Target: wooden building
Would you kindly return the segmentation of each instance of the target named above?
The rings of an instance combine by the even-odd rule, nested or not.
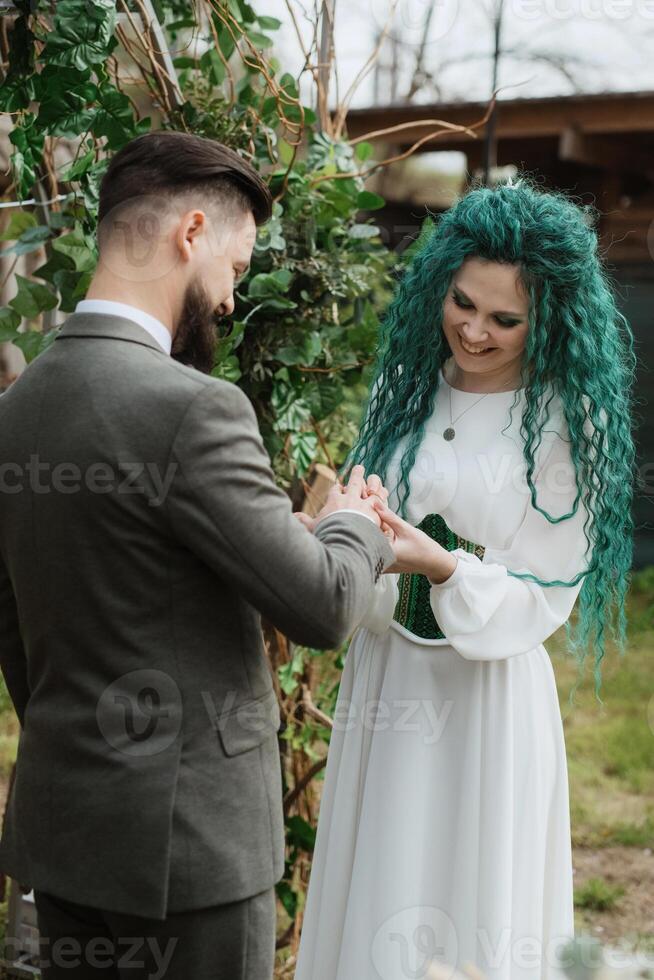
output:
[[[654,562],[654,91],[498,101],[495,114],[496,166],[512,165],[535,176],[546,186],[568,191],[584,203],[593,203],[601,213],[600,226],[601,246],[620,297],[620,304],[634,331],[639,364],[636,389],[636,407],[639,482],[634,509],[636,528],[635,568]],[[350,111],[347,130],[352,138],[402,124],[401,141],[395,133],[392,153],[401,153],[430,131],[418,122],[429,117],[468,127],[483,118],[487,107],[479,103],[454,103],[450,104],[379,106]],[[392,169],[379,188],[388,205],[375,213],[376,222],[385,229],[387,239],[398,247],[415,235],[425,208],[393,191],[403,183],[393,179]],[[482,169],[485,131],[480,130],[478,140],[461,133],[446,133],[424,143],[418,152],[458,151],[466,155],[468,175]],[[442,201],[424,201],[432,211],[444,206]]]

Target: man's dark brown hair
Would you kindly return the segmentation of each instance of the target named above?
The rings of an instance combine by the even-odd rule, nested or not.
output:
[[[173,131],[156,131],[139,136],[125,145],[111,160],[100,187],[98,220],[99,227],[108,214],[116,215],[123,205],[138,206],[139,201],[154,198],[171,204],[178,196],[195,194],[230,214],[251,209],[256,225],[262,224],[271,217],[272,199],[268,186],[258,172],[238,153],[219,142],[196,135]]]

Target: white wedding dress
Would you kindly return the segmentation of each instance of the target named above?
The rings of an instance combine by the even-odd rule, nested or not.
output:
[[[455,436],[450,442],[441,435],[449,423],[449,387],[441,371],[435,407],[411,475],[408,519],[416,526],[429,514],[439,515],[464,546],[450,549],[459,561],[450,579],[425,593],[442,638],[418,636],[393,619],[400,576],[387,574],[378,583],[374,602],[352,640],[345,660],[330,745],[295,980],[428,980],[430,961],[445,967],[444,977],[471,962],[491,980],[548,980],[560,977],[557,953],[574,934],[568,785],[564,737],[552,666],[543,641],[567,620],[582,585],[545,587],[506,575],[508,569],[566,582],[587,567],[583,504],[573,518],[552,524],[531,506],[520,434],[523,389],[508,426],[514,391],[481,395],[451,388]],[[570,512],[577,492],[565,421],[557,395],[536,458],[537,504],[554,517]],[[386,486],[395,487],[400,444]],[[388,504],[397,510],[397,498],[392,492]]]

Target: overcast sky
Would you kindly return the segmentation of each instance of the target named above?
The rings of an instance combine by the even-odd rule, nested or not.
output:
[[[654,0],[506,0],[503,45],[514,53],[504,57],[500,73],[501,99],[586,92],[654,90]],[[396,50],[401,68],[400,93],[406,92],[429,7],[434,7],[424,67],[433,74],[439,89],[423,90],[413,101],[435,101],[439,99],[487,99],[491,86],[492,31],[488,11],[497,0],[398,0],[393,23],[400,42]],[[368,57],[391,11],[391,0],[336,0],[336,45],[342,94]],[[282,57],[284,67],[296,74],[303,62],[285,0],[266,0],[265,13],[279,18],[284,26],[275,34],[278,54]],[[373,77],[371,73],[358,91],[353,105],[368,105],[374,101]],[[314,9],[311,0],[289,0],[305,28],[302,12]],[[535,55],[562,60],[572,79],[543,60],[534,60]],[[392,50],[387,43],[381,56],[388,64]]]

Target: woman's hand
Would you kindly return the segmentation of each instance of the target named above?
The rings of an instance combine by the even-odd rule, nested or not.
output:
[[[382,521],[382,529],[389,529],[389,539],[396,556],[396,562],[385,569],[385,573],[418,573],[426,575],[434,584],[440,584],[448,579],[456,567],[458,559],[418,528],[405,521],[391,510],[381,499],[375,499],[373,504]]]
[[[389,495],[389,491],[382,483],[380,477],[376,474],[372,474],[367,479],[363,487],[362,496],[365,498],[376,496],[384,503],[386,503]]]

